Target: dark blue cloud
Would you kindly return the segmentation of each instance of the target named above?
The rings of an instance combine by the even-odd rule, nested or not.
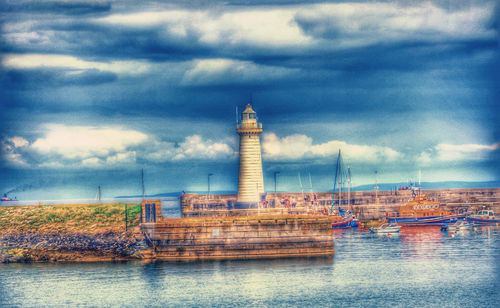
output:
[[[499,21],[500,11],[497,3],[490,20],[475,29],[466,29],[468,34],[451,32],[447,35],[431,27],[429,31],[398,33],[394,28],[378,38],[373,29],[361,29],[353,34],[335,20],[299,12],[294,17],[295,24],[315,43],[280,46],[273,41],[252,41],[230,36],[235,29],[225,29],[218,40],[204,40],[202,31],[186,26],[184,35],[175,35],[164,23],[141,25],[105,23],[96,19],[112,15],[180,8],[201,11],[212,10],[214,23],[222,14],[243,10],[265,10],[275,5],[284,10],[312,3],[292,0],[260,1],[201,1],[160,2],[26,1],[2,4],[0,48],[2,58],[8,54],[50,54],[71,56],[84,61],[109,64],[115,61],[144,61],[153,68],[139,74],[119,73],[95,69],[43,67],[28,69],[0,67],[0,91],[2,110],[0,117],[0,139],[19,135],[31,141],[43,135],[41,124],[52,123],[98,126],[103,123],[134,128],[164,141],[178,142],[195,133],[205,137],[234,138],[234,107],[242,107],[251,100],[267,131],[282,137],[294,134],[305,134],[317,142],[344,140],[359,144],[388,146],[406,154],[407,161],[377,166],[388,174],[409,173],[420,167],[413,157],[441,143],[460,144],[474,143],[490,145],[500,140],[500,125],[496,116],[500,112]],[[205,186],[205,174],[216,171],[222,189],[234,189],[237,167],[234,162],[204,161],[152,163],[139,157],[138,163],[154,169],[155,189],[196,189]],[[294,188],[297,172],[312,172],[313,182],[327,183],[333,171],[330,165],[304,159],[289,163],[264,162],[267,181],[274,170],[280,170]],[[2,187],[22,184],[27,177],[63,173],[67,180],[82,176],[86,171],[34,170],[4,169],[13,181],[4,178]],[[482,162],[450,167],[446,165],[428,167],[455,175],[458,167],[464,175],[476,168],[491,177],[491,170],[499,174],[497,150]],[[124,178],[135,175],[129,170],[87,171],[116,189],[136,185]],[[492,1],[469,2],[431,1],[446,13],[491,6]],[[195,65],[199,59],[220,59],[234,61],[227,70],[212,67],[196,72]],[[366,177],[373,173],[374,164],[358,164],[352,169]],[[421,5],[413,1],[386,2],[401,9]],[[79,185],[96,186],[88,177]],[[162,183],[166,173],[173,183]],[[37,153],[25,153],[34,162]],[[338,3],[343,1],[314,1],[314,3]]]
[[[124,28],[119,26],[105,26],[82,20],[70,20],[48,21],[33,27],[29,31],[57,31],[58,35],[51,37],[52,43],[47,45],[44,39],[34,39],[25,44],[10,44],[4,40],[4,45],[1,50],[7,53],[42,53],[69,54],[77,56],[98,59],[109,59],[110,55],[114,59],[147,59],[152,61],[179,60],[184,60],[196,57],[209,57],[216,54],[213,49],[197,43],[195,35],[180,40],[160,35],[161,28],[148,29]]]
[[[5,71],[3,80],[5,83],[4,85],[9,88],[31,89],[43,89],[47,87],[57,87],[73,85],[83,86],[107,83],[115,81],[117,77],[114,73],[102,71],[95,69],[90,69],[78,71],[61,69],[24,69],[20,70],[11,70]]]
[[[19,12],[20,13],[36,13],[41,14],[45,13],[56,14],[77,15],[90,14],[94,14],[111,11],[111,3],[107,1],[87,1],[83,0],[65,1],[58,0],[52,1],[15,0],[16,1],[6,0],[0,7],[0,12],[9,13]]]

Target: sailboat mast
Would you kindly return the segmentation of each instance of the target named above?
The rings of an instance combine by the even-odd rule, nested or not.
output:
[[[301,190],[302,196],[303,201],[304,199],[304,195],[303,186],[302,184],[300,172],[299,171],[298,176],[299,182]]]
[[[142,189],[142,198],[144,201],[145,197],[145,193],[144,180],[144,173],[143,169],[141,169]]]
[[[350,167],[348,167],[348,209],[350,209],[350,202],[351,198],[350,198],[351,182],[351,176]]]
[[[335,193],[336,187],[338,183],[342,183],[341,176],[341,151],[339,148],[339,153],[338,155],[336,169],[335,173],[333,190],[332,197],[332,201],[330,210],[330,214],[333,214],[333,210],[335,205]],[[341,199],[341,185],[339,185],[339,192],[338,196],[339,200],[339,207],[340,209]],[[337,181],[338,177],[340,177],[338,182]]]
[[[342,200],[342,178],[341,161],[341,150],[339,149],[338,165],[339,179],[339,208],[340,208]]]

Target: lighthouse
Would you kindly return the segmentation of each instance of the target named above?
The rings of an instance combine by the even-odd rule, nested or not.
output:
[[[261,193],[264,193],[262,165],[260,138],[262,131],[262,124],[258,122],[257,116],[251,105],[247,104],[246,109],[242,112],[241,123],[237,123],[236,131],[240,135],[239,152],[239,178],[238,187],[237,208],[245,208],[256,207],[259,201]]]

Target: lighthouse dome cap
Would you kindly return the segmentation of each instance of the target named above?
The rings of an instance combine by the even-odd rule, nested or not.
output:
[[[244,111],[242,112],[245,113],[256,113],[252,108],[251,104],[247,104],[247,105]]]

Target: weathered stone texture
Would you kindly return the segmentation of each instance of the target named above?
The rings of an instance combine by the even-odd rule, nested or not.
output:
[[[181,208],[184,217],[228,216],[241,215],[257,215],[265,213],[273,213],[314,214],[331,208],[332,192],[317,192],[313,193],[268,193],[265,197],[266,204],[261,203],[259,210],[237,211],[231,210],[237,195],[214,195],[209,198],[203,195],[187,194],[181,197]],[[490,207],[496,212],[500,212],[500,188],[476,188],[472,189],[454,189],[422,190],[421,194],[427,194],[429,200],[439,201],[444,209],[451,210],[469,210],[473,211],[483,207]],[[377,196],[374,191],[350,192],[349,204],[360,219],[375,219],[384,217],[386,213],[391,214],[398,212],[399,206],[407,203],[412,197],[412,192],[408,190],[399,191],[379,191]],[[343,193],[342,200],[342,206],[347,208],[347,193]]]
[[[165,219],[155,224],[143,224],[142,227],[147,239],[150,240],[152,248],[151,257],[158,259],[173,260],[220,259],[242,259],[303,256],[330,256],[334,254],[331,221],[325,217],[305,217],[277,216],[275,217],[256,217],[241,219],[234,218],[204,219]]]

